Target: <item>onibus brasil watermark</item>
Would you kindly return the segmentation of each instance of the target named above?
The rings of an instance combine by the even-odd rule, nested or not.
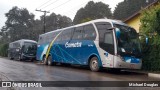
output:
[[[42,87],[41,83],[31,82],[2,82],[2,87]]]

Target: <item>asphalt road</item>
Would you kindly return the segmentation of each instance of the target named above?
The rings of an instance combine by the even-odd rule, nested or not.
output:
[[[118,72],[114,72],[106,70],[104,70],[100,72],[93,72],[91,71],[87,68],[76,66],[61,66],[63,65],[49,66],[43,65],[39,63],[32,62],[26,61],[19,61],[9,60],[6,58],[0,58],[0,79],[2,79],[4,81],[160,81],[160,79],[158,78],[153,78],[146,76],[148,75],[136,73],[124,71]],[[15,88],[13,89],[20,90],[62,90],[160,90],[160,88],[140,87],[142,88],[136,87],[94,87],[51,87],[49,88]],[[4,90],[7,88],[0,88],[0,89]]]

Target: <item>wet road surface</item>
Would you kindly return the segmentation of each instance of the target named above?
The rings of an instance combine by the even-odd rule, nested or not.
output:
[[[111,72],[107,70],[104,70],[100,72],[93,72],[88,69],[88,68],[73,66],[64,66],[60,65],[52,66],[48,66],[40,64],[27,61],[19,61],[9,60],[6,58],[0,58],[0,70],[1,78],[4,79],[3,81],[7,80],[12,81],[160,81],[160,79],[156,78],[152,78],[147,76],[148,75],[136,73],[124,71],[120,72]],[[73,87],[55,87],[51,88],[15,88],[18,90],[60,90],[102,90],[127,90],[125,89],[132,90],[160,90],[160,88],[148,88],[144,87],[139,88],[123,87],[100,87],[77,87],[79,88]],[[2,89],[2,90],[4,89],[0,88],[0,90]]]

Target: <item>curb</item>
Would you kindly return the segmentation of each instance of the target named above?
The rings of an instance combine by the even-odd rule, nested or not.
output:
[[[157,73],[153,73],[140,71],[136,71],[132,70],[134,71],[130,70],[126,70],[126,71],[131,72],[142,74],[149,76],[147,77],[160,78],[160,72],[159,74]]]
[[[124,71],[136,73],[141,74],[148,75],[148,73],[146,72],[133,70],[122,70]]]
[[[148,77],[160,78],[160,74],[152,73],[148,73]]]

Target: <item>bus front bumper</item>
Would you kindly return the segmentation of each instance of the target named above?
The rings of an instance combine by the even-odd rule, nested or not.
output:
[[[135,63],[131,62],[127,62],[121,58],[119,57],[115,58],[114,59],[114,67],[112,68],[116,68],[129,69],[141,69],[142,65],[142,61],[143,60],[139,59],[139,62]]]
[[[36,60],[36,56],[23,55],[22,54],[22,59],[25,60]]]

